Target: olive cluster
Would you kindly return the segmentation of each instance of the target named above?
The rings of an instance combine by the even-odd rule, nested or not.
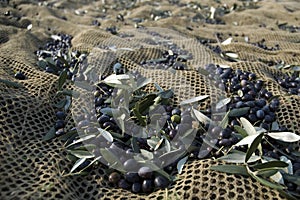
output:
[[[45,47],[37,51],[36,52],[36,56],[37,54],[39,60],[44,60],[49,61],[46,66],[45,69],[46,72],[51,73],[58,75],[59,75],[62,70],[66,70],[67,72],[68,77],[70,80],[73,76],[72,70],[70,70],[70,68],[74,68],[77,64],[82,62],[84,58],[79,56],[82,54],[78,51],[70,52],[72,36],[60,33],[56,35],[53,35],[51,40],[50,41],[46,43]],[[48,60],[50,59],[51,61]]]
[[[65,112],[61,111],[57,111],[59,112],[56,112],[56,119],[57,119],[55,124],[54,126],[56,133],[57,136],[59,136],[65,133],[64,129],[66,124],[65,121],[66,116]]]
[[[265,50],[271,51],[275,51],[280,50],[280,48],[279,44],[275,44],[275,46],[273,47],[269,47],[265,44],[266,40],[264,39],[261,40],[261,41],[254,43],[251,44],[257,47],[261,48]]]
[[[155,188],[160,189],[166,188],[170,183],[170,181],[165,177],[157,173],[153,172],[153,170],[146,166],[142,166],[140,167],[138,163],[133,159],[125,161],[124,166],[126,168],[132,169],[132,167],[134,168],[139,167],[138,172],[127,172],[123,175],[119,175],[121,174],[117,172],[112,172],[109,176],[108,178],[110,183],[118,185],[118,187],[128,190],[130,190],[135,193],[148,193],[152,192]]]
[[[294,95],[300,95],[300,80],[299,75],[297,78],[296,74],[291,75],[293,76],[287,76],[283,78],[278,78],[277,81],[280,85],[281,86],[286,89],[287,89],[288,93]]]
[[[162,38],[169,39],[155,32],[148,31],[147,33],[157,38],[153,38],[155,39],[150,42],[150,44],[163,46],[170,50],[164,51],[162,57],[157,59],[142,61],[140,64],[145,67],[149,67],[157,69],[167,69],[171,67],[176,70],[184,70],[187,68],[186,64],[187,60],[188,60],[192,59],[192,55],[190,54],[185,50],[184,50],[174,43],[170,42],[171,41],[166,42],[165,40],[158,39],[158,38]]]

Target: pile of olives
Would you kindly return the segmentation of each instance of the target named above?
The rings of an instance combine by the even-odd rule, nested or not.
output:
[[[291,76],[287,76],[282,78],[278,78],[277,81],[279,84],[281,86],[286,89],[289,94],[296,95],[300,96],[300,77],[295,74],[297,73],[295,73]]]

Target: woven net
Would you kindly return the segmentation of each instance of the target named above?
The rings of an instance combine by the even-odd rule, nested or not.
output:
[[[212,99],[218,89],[209,84],[209,80],[198,72],[198,68],[210,63],[226,64],[233,68],[256,73],[258,77],[266,82],[266,88],[275,95],[279,95],[281,106],[277,113],[278,123],[299,135],[300,131],[300,97],[296,95],[287,95],[287,91],[277,83],[276,78],[284,74],[267,65],[271,62],[284,62],[290,64],[300,64],[299,28],[294,32],[280,29],[278,24],[285,23],[299,27],[300,6],[298,1],[258,1],[256,7],[238,10],[222,17],[225,24],[209,24],[202,21],[193,20],[198,12],[206,6],[220,7],[224,4],[208,1],[201,1],[201,5],[187,1],[174,4],[170,0],[157,3],[150,1],[118,1],[102,4],[106,1],[19,1],[0,1],[0,79],[19,83],[22,87],[13,87],[0,81],[0,199],[123,199],[127,198],[158,199],[283,199],[278,192],[267,187],[248,177],[227,174],[210,170],[208,168],[219,163],[210,159],[190,161],[186,164],[180,177],[167,191],[159,190],[147,195],[138,195],[121,189],[117,189],[108,184],[108,175],[100,166],[92,170],[85,176],[63,176],[64,172],[69,172],[73,163],[66,159],[67,152],[62,141],[56,138],[48,142],[41,140],[55,121],[55,108],[58,76],[42,71],[37,65],[36,50],[43,47],[52,34],[65,33],[73,36],[72,49],[90,53],[88,64],[98,66],[100,73],[109,73],[111,69],[101,65],[105,63],[113,63],[115,59],[104,61],[102,56],[104,47],[123,48],[130,48],[134,50],[115,56],[128,70],[138,70],[143,76],[151,78],[165,89],[173,88],[175,93],[174,106],[181,101],[196,96],[209,94]],[[193,55],[192,59],[188,61],[188,69],[173,72],[161,69],[151,69],[141,65],[142,61],[161,57],[164,45],[153,45],[151,32],[167,37],[175,44]],[[201,39],[211,40],[213,45],[217,45],[216,33],[219,33],[219,40],[224,40],[231,36],[234,42],[223,47],[223,51],[230,51],[238,53],[241,62],[227,62],[208,47],[200,43]],[[281,49],[273,51],[265,50],[244,41],[247,36],[252,43],[259,42],[264,38],[267,46],[274,47],[277,43]],[[170,11],[171,15],[157,19],[150,16],[157,9]],[[16,71],[22,71],[27,78],[23,80],[13,79]],[[106,31],[105,28],[116,26],[119,34],[115,36]],[[226,1],[228,6],[247,4],[243,1]],[[69,112],[67,129],[73,127],[72,113]],[[139,18],[146,19],[139,23],[140,29],[134,29],[135,20]],[[101,22],[100,27],[90,25],[95,18]],[[120,12],[124,16],[125,22],[115,19]],[[204,109],[210,105],[210,99],[199,106]],[[142,28],[144,27],[161,27],[159,28]],[[147,90],[154,90],[149,86]],[[64,87],[71,88],[70,84]],[[189,2],[192,6],[186,6]]]

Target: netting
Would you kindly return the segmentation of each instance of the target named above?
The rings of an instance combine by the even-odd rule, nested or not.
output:
[[[108,183],[108,174],[99,166],[85,176],[63,176],[64,172],[70,171],[73,163],[66,158],[67,153],[63,142],[57,138],[50,141],[43,141],[42,138],[55,122],[55,109],[52,105],[58,102],[55,97],[58,76],[42,71],[37,65],[35,51],[44,46],[50,36],[60,32],[73,35],[72,49],[90,53],[89,64],[102,67],[103,63],[113,63],[116,59],[130,70],[138,70],[143,76],[151,78],[165,89],[173,88],[175,93],[173,104],[177,105],[183,100],[196,96],[209,94],[213,99],[219,89],[209,83],[209,79],[198,72],[198,68],[210,63],[226,64],[233,68],[252,72],[267,83],[265,87],[275,95],[279,95],[281,106],[276,114],[278,123],[299,135],[300,99],[299,95],[288,95],[287,90],[278,84],[277,78],[285,74],[271,67],[270,63],[284,62],[288,64],[300,64],[300,52],[299,47],[300,35],[299,31],[294,33],[279,28],[278,23],[299,26],[299,1],[265,1],[256,3],[258,7],[233,12],[222,17],[225,24],[210,24],[192,19],[200,9],[200,5],[188,6],[189,1],[181,1],[183,8],[169,1],[162,1],[160,9],[171,11],[171,15],[155,20],[151,17],[158,5],[151,1],[135,2],[133,6],[127,2],[105,5],[100,1],[71,2],[65,1],[57,2],[23,1],[1,1],[0,6],[0,79],[16,82],[21,86],[16,88],[0,81],[0,164],[0,199],[7,199],[133,199],[257,199],[283,199],[278,192],[267,187],[248,177],[227,174],[210,170],[209,167],[219,163],[210,159],[189,161],[185,166],[179,180],[173,183],[167,191],[159,190],[147,195],[138,195],[122,189],[117,189]],[[161,69],[152,69],[140,63],[145,60],[159,58],[166,48],[163,44],[156,45],[152,33],[159,34],[191,54],[193,58],[187,62],[188,69],[172,71]],[[224,51],[236,52],[239,56],[240,62],[228,62],[210,49],[218,44],[217,39],[222,41],[231,36],[235,42],[222,47]],[[134,51],[125,51],[105,61],[101,57],[105,48],[123,48],[130,48]],[[251,43],[257,43],[264,38],[268,47],[279,45],[279,50],[269,51],[244,41],[247,36]],[[16,80],[13,75],[19,70],[26,76],[26,80]],[[118,35],[113,35],[104,28],[117,26]],[[202,1],[203,5],[222,7],[218,2]],[[71,111],[68,115],[68,128],[74,127]],[[139,17],[144,19],[138,25],[146,28],[134,29],[133,27]],[[242,5],[243,1],[227,1],[228,6]],[[125,22],[116,20],[115,16],[121,12],[124,16]],[[98,19],[101,23],[100,27],[91,25],[94,19]],[[199,106],[204,110],[210,103],[209,99]],[[200,40],[212,40],[210,48]],[[109,73],[111,68],[104,69],[98,68],[102,73]],[[127,5],[127,10],[119,9]],[[149,92],[155,88],[148,87]],[[220,33],[218,38],[215,33]]]

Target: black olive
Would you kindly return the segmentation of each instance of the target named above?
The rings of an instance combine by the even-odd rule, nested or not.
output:
[[[129,159],[125,161],[123,165],[124,165],[124,169],[127,171],[134,171],[138,170],[139,166],[138,162],[134,159]]]
[[[118,186],[123,189],[128,190],[132,187],[131,186],[126,180],[122,179],[118,182]]]
[[[148,179],[144,180],[142,184],[142,188],[143,192],[148,193],[152,192],[154,188],[153,181],[151,179]]]
[[[144,166],[145,167],[141,167],[138,172],[138,175],[143,178],[145,179],[149,179],[151,178],[153,174],[153,170],[148,167]]]
[[[126,173],[125,173],[124,177],[126,178],[124,179],[130,183],[133,183],[141,181],[140,180],[138,173],[134,172],[128,172]]]
[[[155,176],[154,183],[155,187],[160,188],[158,189],[163,189],[167,187],[169,184],[170,183],[168,179],[162,176],[157,176],[156,178]]]
[[[135,183],[133,183],[132,186],[131,191],[134,193],[139,193],[141,191],[142,187],[141,183],[137,182]]]
[[[15,78],[21,80],[25,80],[26,78],[26,77],[22,72],[18,72],[15,74]]]
[[[103,115],[98,118],[98,122],[101,124],[105,124],[104,123],[109,121],[110,119],[111,118],[107,115],[105,114]]]
[[[251,120],[249,121],[253,123],[257,122],[257,118],[255,114],[249,114],[248,119]]]
[[[255,104],[259,107],[261,108],[266,105],[267,101],[266,103],[266,100],[262,99],[259,99],[255,101]]]
[[[57,120],[55,124],[55,128],[56,130],[61,129],[65,127],[65,122],[62,120]]]
[[[223,146],[227,147],[231,146],[231,141],[228,139],[223,139],[218,142],[219,146]]]
[[[265,116],[265,112],[262,110],[258,110],[256,113],[256,117],[259,119],[263,119]]]
[[[228,139],[231,135],[231,130],[229,128],[225,128],[227,129],[223,129],[220,133],[220,135],[219,133],[220,138],[227,138]]]
[[[58,111],[56,114],[56,118],[60,120],[64,120],[66,118],[66,114],[62,111]]]

